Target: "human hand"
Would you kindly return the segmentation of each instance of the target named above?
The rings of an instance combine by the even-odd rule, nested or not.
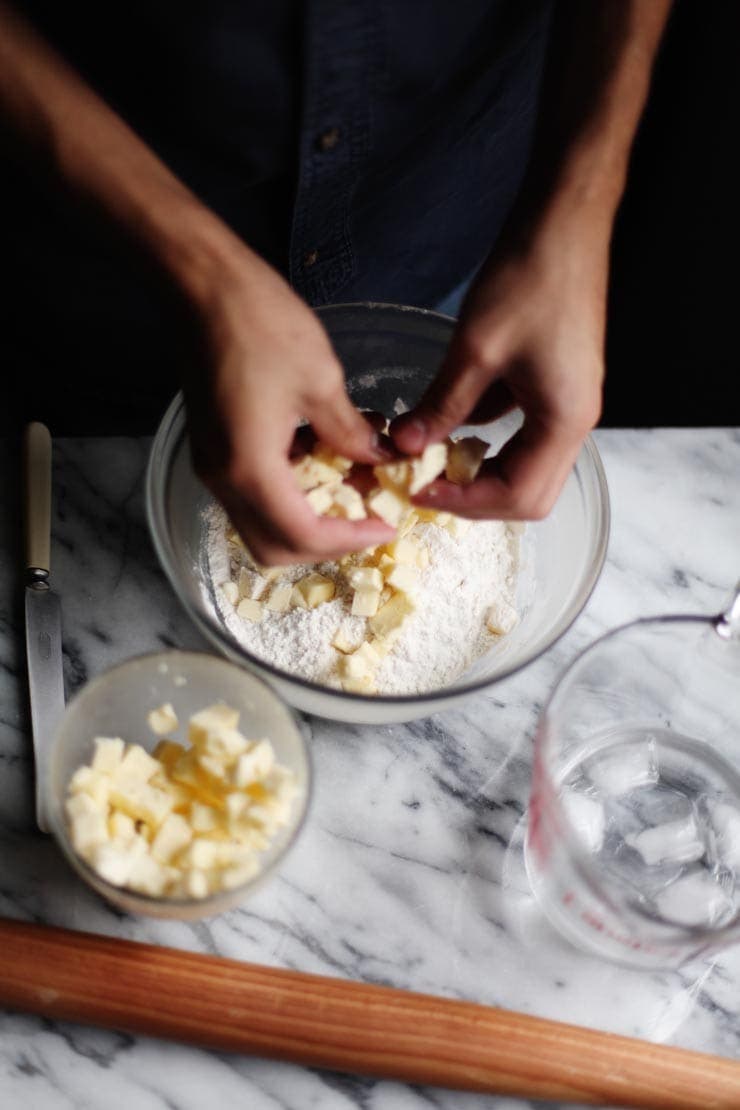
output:
[[[374,428],[352,405],[345,391],[342,368],[317,317],[273,270],[252,255],[246,270],[217,284],[207,298],[203,298],[206,358],[186,384],[185,390],[192,454],[197,474],[223,506],[257,562],[266,565],[327,560],[392,538],[393,532],[380,520],[351,521],[316,516],[295,482],[288,461],[298,423],[307,419],[317,437],[340,454],[360,462],[375,463],[387,460]]]
[[[523,411],[524,423],[493,460],[487,460],[473,483],[463,487],[439,479],[413,499],[417,503],[473,518],[538,519],[548,514],[577,457],[582,441],[599,419],[604,363],[605,302],[608,259],[608,230],[600,224],[590,225],[582,219],[561,220],[542,228],[523,248],[508,250],[503,258],[493,255],[471,286],[442,368],[416,409],[395,420],[390,432],[399,450],[416,455],[429,443],[441,440],[462,423],[485,423],[518,406]]]

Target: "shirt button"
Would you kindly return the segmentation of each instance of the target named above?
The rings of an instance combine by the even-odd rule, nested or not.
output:
[[[326,152],[330,151],[336,147],[339,141],[340,135],[339,127],[334,126],[327,129],[319,135],[316,141],[317,148],[322,152]]]
[[[305,268],[309,268],[313,266],[317,261],[319,256],[318,251],[314,249],[308,252],[304,255],[303,262]]]

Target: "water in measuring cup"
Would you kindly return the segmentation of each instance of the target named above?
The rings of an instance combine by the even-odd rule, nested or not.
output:
[[[734,768],[705,744],[665,729],[613,730],[590,743],[560,782],[560,792],[567,815],[614,891],[640,913],[671,925],[718,929],[730,923],[740,910],[740,777]]]

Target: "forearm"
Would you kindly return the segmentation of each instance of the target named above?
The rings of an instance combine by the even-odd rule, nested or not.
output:
[[[647,98],[653,64],[671,5],[671,0],[556,0],[550,47],[542,91],[540,115],[530,165],[517,215],[523,224],[571,212],[609,227],[623,192],[633,139]]]
[[[93,202],[128,232],[165,268],[194,302],[207,302],[214,273],[227,274],[238,267],[242,284],[253,273],[256,284],[269,268],[238,239],[231,230],[184,185],[106,102],[7,5],[0,3],[0,110],[26,150],[42,164],[44,172],[57,175],[61,183]]]

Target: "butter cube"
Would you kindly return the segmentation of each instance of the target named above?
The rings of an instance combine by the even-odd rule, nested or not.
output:
[[[108,834],[107,821],[102,811],[75,814],[70,821],[70,834],[73,845],[76,851],[86,858],[98,845],[105,843],[109,839]]]
[[[119,738],[96,737],[94,741],[95,747],[95,752],[90,765],[94,771],[106,774],[112,774],[121,763],[125,748],[124,741]]]
[[[293,591],[293,587],[292,583],[283,583],[274,586],[271,591],[265,603],[265,608],[274,612],[285,612],[290,608],[291,596]]]
[[[242,566],[239,571],[237,588],[240,599],[258,600],[262,595],[267,585],[267,580],[265,576],[259,573],[253,568]]]
[[[124,842],[132,839],[136,834],[136,829],[134,820],[128,815],[114,809],[108,820],[108,826],[110,837],[120,842]]]
[[[418,585],[418,580],[419,576],[418,571],[415,567],[398,563],[386,577],[386,582],[395,589],[401,591],[406,594],[412,594]]]
[[[234,607],[237,605],[240,597],[238,584],[232,580],[228,580],[222,584],[220,588],[223,595],[227,602]]]
[[[189,818],[191,827],[194,832],[199,833],[207,833],[216,829],[219,824],[219,812],[214,807],[195,801],[190,804]]]
[[[351,609],[352,616],[367,617],[372,617],[377,613],[381,597],[381,590],[373,588],[363,588],[357,590],[354,594]]]
[[[218,807],[222,805],[220,793],[199,765],[196,751],[192,749],[185,752],[183,756],[174,764],[171,772],[172,778],[178,783],[190,789],[195,800]]]
[[[193,868],[185,872],[182,881],[182,892],[185,896],[197,899],[206,898],[210,891],[210,887],[207,874],[205,871]]]
[[[197,748],[203,746],[211,735],[229,732],[237,729],[239,721],[239,711],[222,702],[216,702],[190,716],[188,727],[188,739],[193,746]]]
[[[336,454],[326,444],[317,443],[312,453],[314,458],[337,470],[344,475],[350,471],[353,465],[353,461],[347,457]]]
[[[225,780],[226,772],[226,766],[224,761],[216,757],[200,752],[197,756],[197,760],[199,767],[211,780],[215,780],[217,784],[219,780]],[[219,789],[218,784],[215,789]]]
[[[79,792],[70,796],[65,803],[65,810],[70,821],[71,822],[79,817],[90,814],[104,814],[107,810],[107,806],[103,807],[87,793],[83,792]]]
[[[398,527],[406,508],[406,502],[391,489],[381,489],[370,494],[367,499],[368,508],[378,517],[394,528]]]
[[[156,828],[161,824],[173,808],[173,799],[168,793],[141,780],[115,780],[111,788],[109,801],[124,813],[136,820],[142,820]]]
[[[167,886],[176,877],[177,872],[164,866],[149,854],[138,858],[133,862],[126,885],[139,892],[155,897],[161,897],[165,892]]]
[[[414,495],[431,482],[445,469],[448,452],[446,443],[435,443],[427,446],[420,457],[411,462],[412,476],[408,488],[409,495]]]
[[[357,520],[364,519],[367,515],[362,497],[354,487],[345,482],[332,489],[332,504],[329,515],[341,517],[350,520]]]
[[[416,564],[419,546],[413,539],[405,538],[400,538],[386,545],[387,553],[394,562],[411,566]]]
[[[365,641],[355,652],[344,657],[340,662],[340,675],[345,679],[355,680],[365,684],[373,682],[374,674],[380,661],[380,657],[372,645]]]
[[[298,485],[301,490],[308,491],[318,486],[335,483],[341,481],[343,476],[342,471],[311,455],[307,455],[292,465],[291,469]]]
[[[373,675],[365,675],[361,677],[354,677],[348,676],[343,678],[342,683],[343,690],[350,692],[368,695],[376,693],[377,689]]]
[[[452,441],[450,445],[445,470],[445,475],[448,480],[456,484],[468,484],[475,479],[488,449],[489,444],[475,436],[471,436]]]
[[[496,635],[503,635],[509,632],[515,627],[518,622],[518,615],[515,609],[507,602],[501,599],[490,607],[486,617],[486,625],[489,631]]]
[[[381,639],[400,626],[404,619],[414,611],[415,605],[406,593],[399,593],[393,595],[368,622],[370,630]]]
[[[130,780],[145,783],[156,773],[160,770],[161,764],[154,758],[140,745],[132,744],[127,749],[116,770],[114,777],[116,781]]]
[[[297,581],[294,589],[304,601],[307,608],[315,608],[324,603],[332,600],[335,594],[335,585],[332,579],[318,573],[314,572]]]
[[[160,741],[156,746],[152,754],[154,758],[166,768],[171,768],[179,757],[183,754],[185,750],[183,746],[171,740],[164,739]]]
[[[233,774],[233,782],[235,786],[241,789],[265,777],[271,770],[275,760],[273,748],[269,740],[262,739],[253,743],[249,750],[238,758]]]
[[[328,513],[332,506],[333,502],[333,486],[318,486],[306,494],[306,498],[313,511],[319,516]]]
[[[151,711],[147,716],[147,722],[152,732],[159,736],[164,736],[168,733],[175,731],[179,724],[177,716],[171,703],[166,703]]]
[[[374,589],[381,590],[383,583],[383,577],[379,569],[375,567],[359,566],[350,570],[347,577],[350,585],[354,590],[369,589]]]
[[[90,767],[79,767],[70,780],[69,791],[74,794],[84,793],[93,800],[97,809],[105,809],[108,802],[112,780],[109,775],[95,771]]]
[[[115,886],[124,886],[128,881],[135,863],[141,857],[129,844],[108,842],[96,845],[92,851],[90,861],[96,872],[105,880]]]
[[[239,603],[236,610],[238,616],[253,623],[260,623],[263,617],[263,608],[261,603],[257,600],[247,598],[243,598]]]
[[[160,827],[152,842],[151,849],[152,855],[161,862],[167,863],[190,842],[193,836],[193,831],[189,823],[183,816],[175,814],[169,814]]]
[[[248,798],[245,794],[238,792],[234,792],[226,795],[225,800],[225,807],[227,818],[231,821],[237,821],[244,813],[249,804]]]
[[[378,465],[373,468],[373,472],[380,486],[385,489],[391,489],[392,491],[405,493],[411,477],[411,468],[409,462],[402,460]]]

